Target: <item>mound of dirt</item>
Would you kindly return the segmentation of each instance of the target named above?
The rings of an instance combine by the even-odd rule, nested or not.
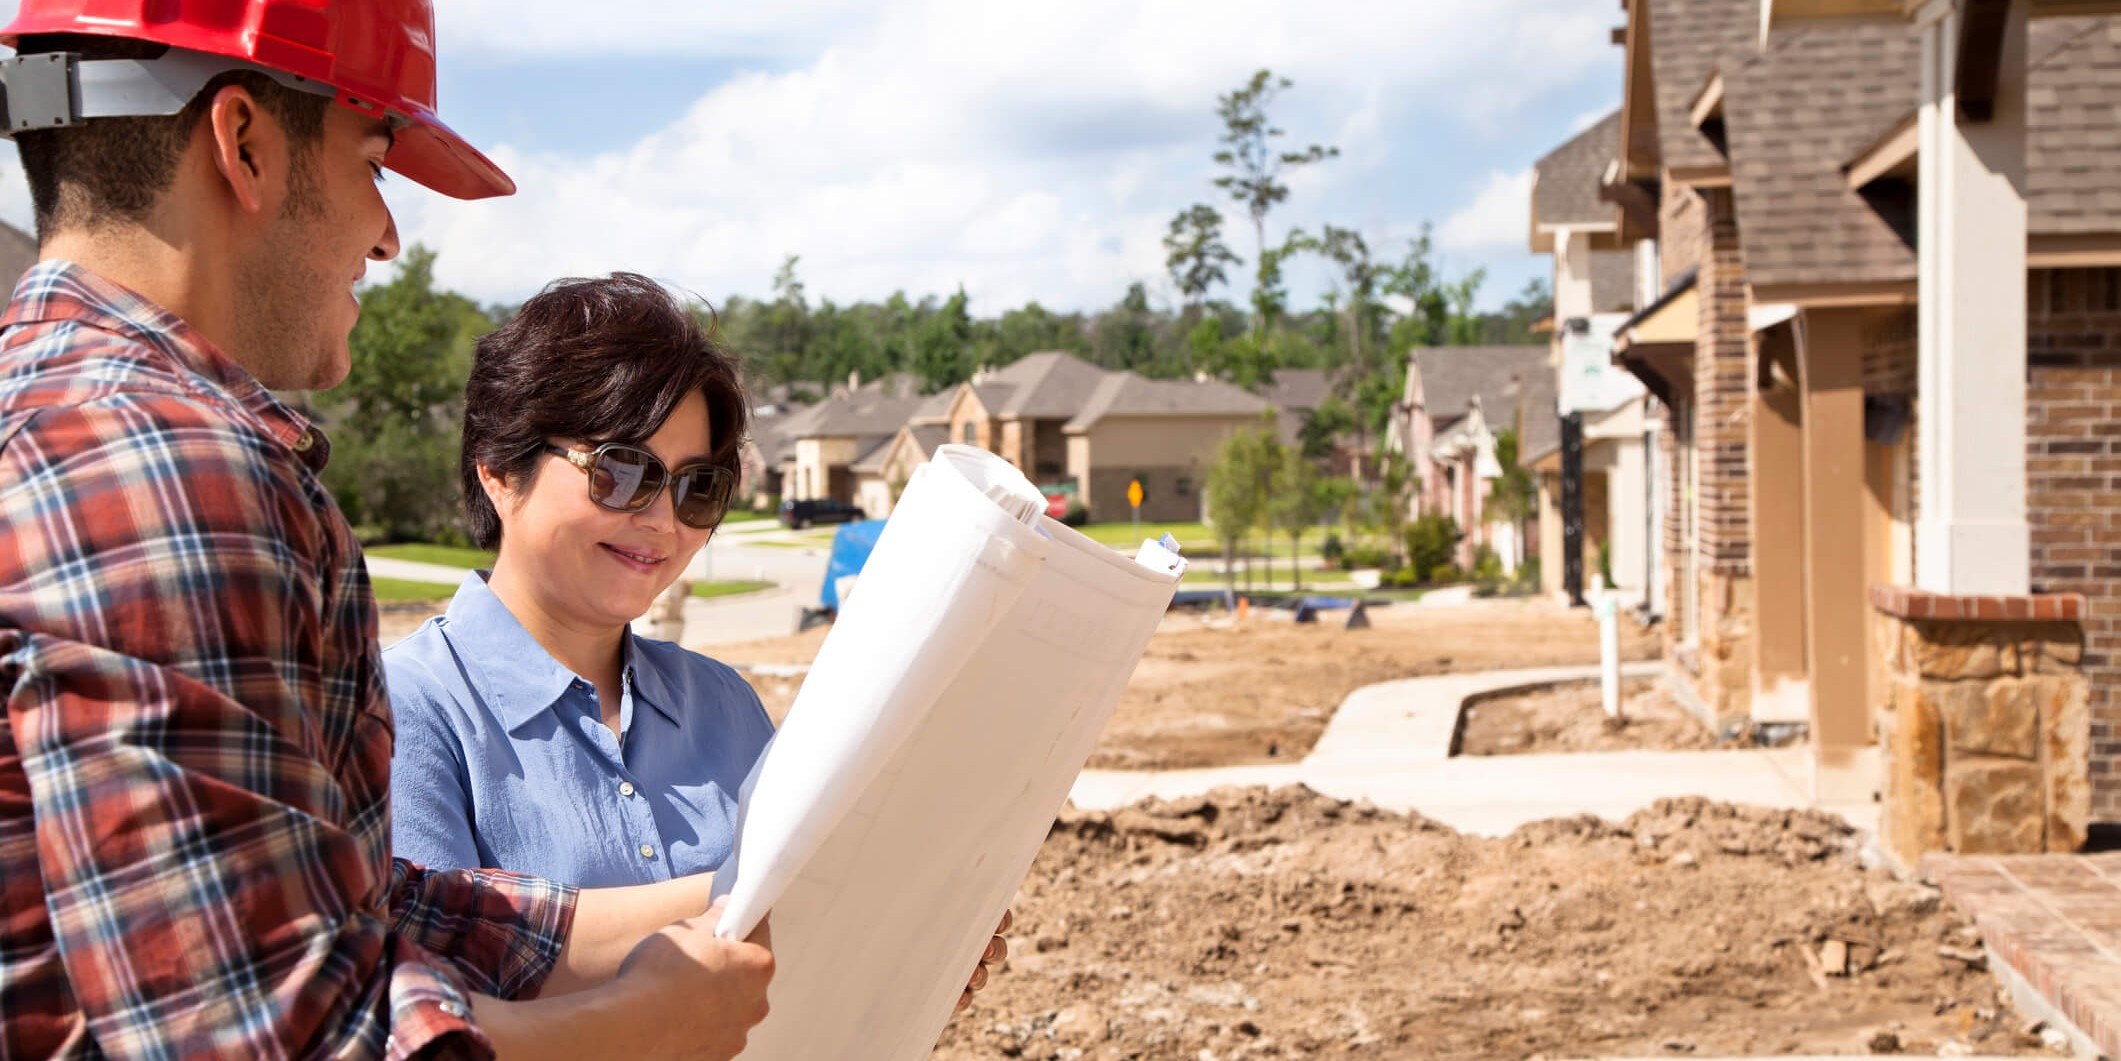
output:
[[[1425,819],[1291,789],[1220,790],[1206,797],[1061,817],[1017,901],[1010,967],[950,1026],[935,1056],[942,1059],[1377,1057],[1465,1058],[1928,1051],[1953,1042],[1987,1055],[2042,1052],[1983,969],[1970,925],[1940,904],[1936,891],[1860,867],[1851,830],[1834,816],[1678,800],[1662,802],[1616,825],[1589,817],[1535,823],[1502,840],[1467,837]]]
[[[1717,738],[1674,701],[1656,680],[1638,680],[1622,684],[1620,717],[1606,716],[1598,683],[1575,684],[1480,700],[1467,706],[1459,755],[1497,755],[1634,750],[1697,750],[1718,747]]]

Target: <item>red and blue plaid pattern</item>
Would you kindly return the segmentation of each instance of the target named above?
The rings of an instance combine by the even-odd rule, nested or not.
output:
[[[431,873],[391,858],[388,789],[393,733],[376,640],[377,614],[357,541],[316,475],[329,451],[323,436],[177,317],[75,265],[47,261],[23,276],[0,324],[0,781],[0,1061],[51,1056],[220,1057],[490,1055],[490,1044],[469,1021],[469,991],[509,998],[533,996],[552,968],[572,920],[575,891],[546,881],[492,872]]]

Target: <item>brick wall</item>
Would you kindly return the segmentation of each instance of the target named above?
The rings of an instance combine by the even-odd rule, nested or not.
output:
[[[2032,541],[2031,574],[2035,593],[2080,593],[2086,597],[2084,672],[2089,680],[2093,819],[2105,822],[2121,821],[2121,698],[2115,691],[2121,676],[2121,269],[2035,270],[2030,274],[2027,421],[2028,514]]]
[[[1665,626],[1668,640],[1677,641],[1679,632],[1687,629],[1685,576],[1686,566],[1684,511],[1688,498],[1686,478],[1680,449],[1684,442],[1682,436],[1687,429],[1681,419],[1682,409],[1675,407],[1667,410],[1667,429],[1658,433],[1659,462],[1664,477],[1662,523],[1665,608]]]
[[[1754,597],[1750,577],[1751,526],[1748,445],[1752,374],[1744,272],[1734,205],[1729,189],[1694,190],[1667,180],[1660,208],[1660,249],[1665,282],[1693,268],[1700,312],[1696,343],[1689,437],[1694,467],[1695,538],[1699,547],[1698,615],[1694,624],[1698,651],[1688,661],[1696,696],[1709,715],[1720,719],[1746,714],[1750,707]],[[1684,505],[1689,485],[1675,480],[1665,531],[1670,615],[1685,630],[1684,604],[1689,580],[1695,576],[1685,544]]]
[[[1729,189],[1712,189],[1694,196],[1707,216],[1698,286],[1700,314],[1695,356],[1696,452],[1699,463],[1700,517],[1699,539],[1705,568],[1726,577],[1744,577],[1750,574],[1750,482],[1748,452],[1751,381],[1746,289],[1734,207]]]

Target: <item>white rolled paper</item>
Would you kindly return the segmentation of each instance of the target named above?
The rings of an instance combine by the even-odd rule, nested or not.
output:
[[[914,1059],[929,1055],[1000,917],[1007,907],[1177,588],[1184,562],[1152,542],[1132,561],[1041,514],[1044,499],[1013,466],[982,450],[950,444],[914,474],[771,748],[745,787],[735,854],[715,882],[730,902],[716,931],[726,938],[744,938],[770,910],[777,964],[768,1020],[752,1032],[746,1059]]]

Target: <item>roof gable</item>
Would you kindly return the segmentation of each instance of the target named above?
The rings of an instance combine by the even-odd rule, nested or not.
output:
[[[1598,196],[1602,177],[1619,150],[1621,112],[1617,109],[1535,163],[1534,171],[1532,220],[1535,232],[1549,226],[1615,226],[1616,208]],[[1535,234],[1535,250],[1551,249],[1538,246]]]

